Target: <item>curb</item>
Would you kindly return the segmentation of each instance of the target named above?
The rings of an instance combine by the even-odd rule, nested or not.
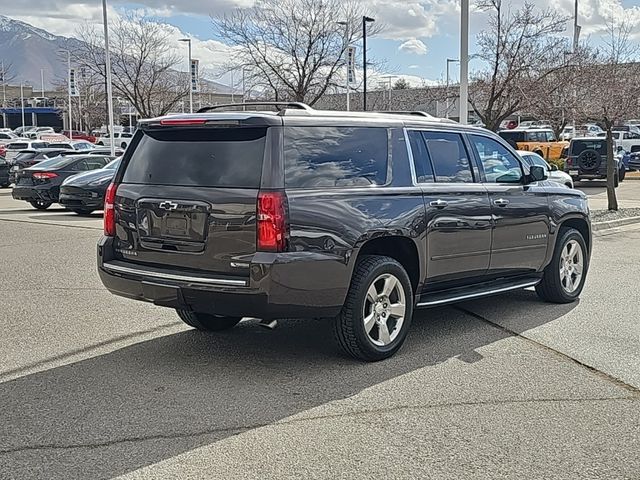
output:
[[[602,222],[592,223],[592,231],[596,232],[615,228],[631,224],[640,223],[640,215],[635,217],[631,217],[614,220]]]

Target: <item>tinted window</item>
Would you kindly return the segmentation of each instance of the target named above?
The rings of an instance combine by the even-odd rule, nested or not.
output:
[[[546,169],[548,169],[549,168],[547,162],[542,158],[538,155],[532,154],[527,154],[529,155],[524,155],[522,156],[529,165],[534,166],[532,165],[540,166]]]
[[[121,160],[121,158],[117,158],[109,163],[103,168],[107,169],[112,170],[117,170],[120,164]]]
[[[21,150],[26,149],[30,146],[26,143],[12,143],[7,145],[7,150]]]
[[[434,177],[431,161],[423,138],[421,132],[417,131],[409,131],[408,133],[415,169],[417,182],[419,183],[434,182]]]
[[[509,142],[521,142],[525,141],[525,133],[520,131],[503,131],[498,133],[501,137]]]
[[[485,174],[486,182],[491,183],[520,183],[523,178],[522,168],[519,160],[512,154],[501,144],[495,140],[487,137],[472,135],[470,137],[474,148],[481,162]]]
[[[265,144],[266,128],[239,128],[163,129],[145,132],[129,160],[122,181],[126,183],[191,186],[258,188],[260,183]]]
[[[571,144],[571,155],[580,155],[583,151],[588,150],[595,150],[602,155],[606,155],[606,146],[607,142],[603,139],[604,140],[574,140]]]
[[[427,146],[428,152],[431,159],[435,175],[436,181],[441,182],[461,182],[468,183],[474,181],[467,152],[461,137],[459,134],[439,132],[423,132],[423,137]]]
[[[56,157],[51,159],[43,161],[37,164],[37,169],[56,169],[64,167],[76,161],[76,159],[69,157]]]
[[[46,148],[48,145],[48,143],[40,142],[36,142],[32,143],[32,148],[37,148],[35,149],[42,148]]]
[[[302,188],[319,187],[384,185],[387,181],[388,153],[388,134],[385,128],[315,127],[286,127],[284,137],[285,163],[285,183],[287,187],[298,187]]]

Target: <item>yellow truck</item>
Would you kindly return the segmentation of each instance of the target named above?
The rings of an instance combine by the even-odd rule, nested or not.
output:
[[[515,148],[518,150],[530,151],[538,154],[547,160],[556,160],[560,159],[563,151],[570,143],[566,141],[559,141],[552,129],[544,128],[535,128],[519,129],[515,129],[498,131],[498,134]]]

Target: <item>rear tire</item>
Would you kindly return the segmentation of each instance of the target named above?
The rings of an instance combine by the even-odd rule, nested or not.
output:
[[[188,325],[199,330],[212,332],[215,331],[222,331],[230,329],[237,325],[242,319],[241,317],[237,317],[217,316],[215,315],[185,310],[176,309],[178,316]]]
[[[536,287],[536,292],[541,299],[549,302],[562,304],[571,303],[578,299],[583,288],[588,270],[589,260],[585,241],[581,233],[575,229],[562,227],[559,233],[551,263],[545,268],[542,281]]]
[[[52,204],[52,202],[46,202],[41,200],[37,200],[35,201],[31,201],[29,202],[32,206],[33,207],[38,210],[45,210],[49,208]]]
[[[384,256],[363,256],[356,264],[351,283],[342,311],[334,321],[334,332],[337,342],[345,353],[357,359],[367,361],[379,361],[392,356],[400,349],[405,340],[409,330],[413,312],[414,300],[411,282],[406,271],[395,259]]]

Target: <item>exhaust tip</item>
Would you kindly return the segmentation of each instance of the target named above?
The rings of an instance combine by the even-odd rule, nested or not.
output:
[[[269,330],[275,330],[278,325],[278,324],[277,320],[261,320],[259,324],[261,326]]]

